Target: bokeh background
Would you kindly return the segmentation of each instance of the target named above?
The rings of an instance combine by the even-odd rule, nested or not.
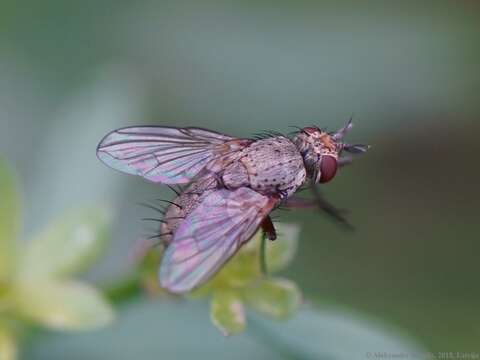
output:
[[[480,316],[478,191],[478,140],[480,105],[480,3],[470,0],[436,1],[265,1],[112,1],[15,1],[5,0],[0,3],[0,152],[14,167],[22,183],[25,236],[34,232],[60,213],[83,204],[109,203],[115,210],[111,245],[105,257],[86,277],[98,283],[121,277],[132,265],[126,259],[135,239],[149,231],[139,219],[150,213],[134,204],[154,198],[173,196],[165,188],[109,170],[95,158],[95,146],[102,136],[112,129],[133,124],[154,124],[204,127],[241,137],[266,129],[289,132],[289,126],[319,125],[333,130],[343,125],[352,114],[356,125],[348,139],[373,145],[370,152],[340,172],[336,180],[323,187],[325,195],[340,208],[347,208],[356,232],[346,232],[317,212],[280,212],[281,220],[302,224],[300,251],[287,274],[299,284],[311,303],[332,304],[356,311],[408,334],[429,351],[480,351]],[[134,333],[152,335],[154,324],[147,331],[138,320]],[[111,335],[110,342],[124,341]]]

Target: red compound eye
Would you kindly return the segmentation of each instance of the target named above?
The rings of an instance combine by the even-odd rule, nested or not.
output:
[[[320,172],[321,174],[319,183],[325,183],[331,180],[335,175],[337,171],[337,160],[333,157],[327,155],[322,157],[320,164]]]
[[[313,133],[318,133],[319,131],[319,129],[314,127],[306,127],[302,129],[302,131],[310,135],[315,134]]]

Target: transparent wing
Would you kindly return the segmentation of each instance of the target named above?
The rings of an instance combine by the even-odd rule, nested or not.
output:
[[[141,176],[151,181],[168,184],[179,183],[187,183],[212,161],[227,155],[242,148],[245,141],[240,140],[215,132],[197,128],[183,128],[147,126],[145,127],[130,127],[116,130],[108,134],[99,144],[97,150],[97,155],[100,160],[114,169],[127,173]]]
[[[172,241],[167,248],[162,260],[159,276],[162,287],[176,293],[186,292],[203,283],[207,280],[246,242],[253,236],[263,220],[276,204],[276,200],[262,195],[248,188],[240,188],[233,191],[222,189],[208,195],[196,209],[189,214],[176,231]]]

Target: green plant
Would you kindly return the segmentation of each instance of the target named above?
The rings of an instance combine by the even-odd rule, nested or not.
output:
[[[0,160],[0,359],[9,360],[16,358],[19,337],[29,328],[40,327],[56,330],[83,330],[101,327],[111,322],[114,316],[112,308],[99,291],[86,283],[73,279],[72,276],[87,269],[98,257],[105,247],[107,238],[107,225],[109,221],[109,212],[103,209],[93,208],[72,212],[51,224],[27,242],[19,242],[20,218],[20,201],[13,177],[4,162]]]
[[[261,268],[261,245],[263,233],[259,231],[253,239],[241,249],[237,255],[211,280],[203,286],[191,294],[192,297],[210,296],[210,316],[213,323],[225,335],[235,334],[244,330],[246,324],[245,311],[245,305],[250,307],[267,316],[278,319],[286,319],[295,313],[301,302],[301,292],[295,283],[285,278],[271,276],[264,273]],[[297,246],[299,229],[296,225],[288,224],[279,224],[277,227],[279,235],[273,244],[270,240],[265,244],[266,248],[267,269],[273,273],[284,269],[294,257]]]

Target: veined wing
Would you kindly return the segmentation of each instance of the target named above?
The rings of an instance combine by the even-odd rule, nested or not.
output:
[[[146,126],[144,127],[129,127],[116,130],[108,134],[99,144],[97,150],[97,155],[100,160],[114,169],[130,174],[141,176],[151,181],[168,184],[179,183],[187,183],[208,165],[212,166],[213,161],[227,157],[246,146],[250,141],[238,139],[215,132],[198,128],[181,128]]]
[[[184,293],[198,286],[206,281],[246,242],[253,236],[263,220],[277,203],[277,199],[267,197],[247,188],[240,188],[233,190],[221,189],[207,196],[196,209],[189,214],[176,231],[171,242],[168,246],[163,257],[159,273],[160,281],[162,286],[172,292],[179,293]]]

